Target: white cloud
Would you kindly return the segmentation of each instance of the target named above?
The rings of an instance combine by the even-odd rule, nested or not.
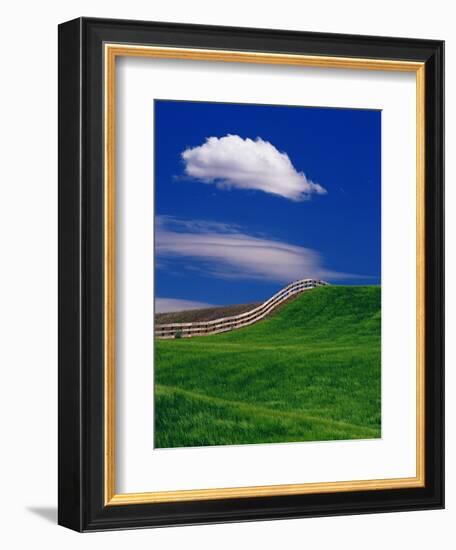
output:
[[[246,234],[237,226],[199,221],[184,221],[166,216],[157,218],[156,241],[156,253],[159,261],[175,258],[185,258],[194,261],[187,266],[202,271],[209,275],[225,278],[264,280],[282,283],[288,283],[301,278],[318,278],[328,280],[355,277],[349,274],[338,273],[325,268],[320,254],[311,249],[263,237]]]
[[[309,180],[304,173],[296,170],[286,153],[279,151],[273,144],[258,137],[255,141],[249,138],[244,139],[237,135],[229,135],[222,137],[208,137],[203,145],[183,150],[182,157],[185,164],[185,174],[206,183],[215,183],[220,187],[259,190],[268,193],[278,195],[296,201],[308,199],[311,194],[325,194],[326,190],[320,185]]]
[[[187,310],[203,309],[206,308],[214,307],[214,305],[203,302],[181,299],[167,298],[156,297],[155,300],[155,313],[162,313],[175,312]]]

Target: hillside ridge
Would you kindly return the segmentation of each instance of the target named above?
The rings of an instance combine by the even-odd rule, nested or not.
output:
[[[159,448],[211,445],[223,445],[347,439],[368,439],[381,437],[381,288],[377,286],[342,286],[330,285],[303,293],[261,321],[241,329],[200,338],[155,340],[155,390],[156,400],[155,445]]]
[[[250,310],[230,316],[224,316],[216,319],[186,322],[176,322],[160,324],[155,323],[155,336],[160,339],[183,338],[206,336],[223,332],[229,332],[255,323],[266,317],[273,310],[294,296],[319,287],[329,285],[324,281],[316,279],[302,279],[293,282],[281,289],[264,302]]]

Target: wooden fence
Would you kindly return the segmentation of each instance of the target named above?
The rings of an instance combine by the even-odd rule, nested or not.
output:
[[[321,286],[328,285],[324,281],[312,279],[304,279],[292,283],[285,287],[262,304],[247,312],[230,317],[226,317],[204,322],[159,324],[155,325],[155,338],[164,339],[210,335],[233,330],[253,324],[262,319],[278,306],[292,296],[315,288]]]

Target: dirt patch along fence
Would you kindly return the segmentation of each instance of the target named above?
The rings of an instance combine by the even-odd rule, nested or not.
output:
[[[233,316],[217,319],[210,321],[204,321],[189,323],[181,323],[159,324],[155,324],[155,337],[161,339],[184,338],[208,335],[226,332],[250,325],[259,321],[292,296],[318,287],[328,285],[325,281],[313,279],[304,279],[293,282],[282,289],[262,304],[247,312]]]

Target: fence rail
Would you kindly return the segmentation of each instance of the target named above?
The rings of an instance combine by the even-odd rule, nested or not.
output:
[[[210,321],[202,321],[190,323],[179,323],[159,324],[155,325],[155,337],[161,339],[167,339],[185,337],[191,337],[209,335],[230,331],[250,325],[262,319],[274,309],[292,296],[318,287],[328,285],[325,281],[313,279],[304,279],[291,283],[282,289],[262,304],[247,312],[233,316],[220,318]]]

